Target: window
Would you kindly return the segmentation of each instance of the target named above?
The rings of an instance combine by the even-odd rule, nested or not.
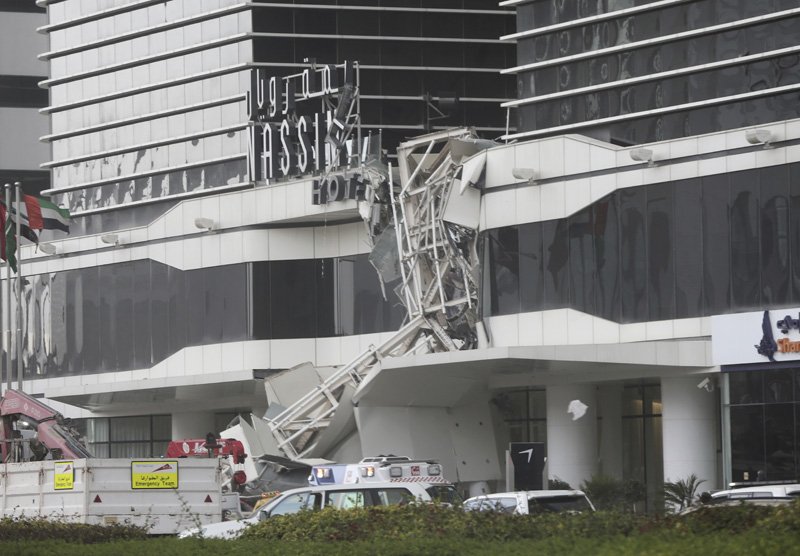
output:
[[[726,408],[730,425],[730,474],[732,482],[794,480],[797,476],[800,433],[800,367],[790,368],[726,372],[729,403]]]
[[[510,442],[546,442],[547,438],[546,419],[546,391],[542,389],[523,390],[502,392],[492,400],[502,414],[508,428]]]
[[[625,384],[622,400],[623,462],[623,479],[639,481],[647,486],[647,508],[653,508],[661,494],[663,479],[662,409],[660,384],[640,383]]]
[[[485,498],[471,501],[464,504],[465,510],[472,511],[494,511],[502,513],[511,514],[515,512],[517,505],[516,499],[511,497],[502,497],[500,498]]]
[[[457,504],[463,502],[461,496],[455,488],[451,486],[439,485],[441,486],[433,486],[426,488],[426,491],[432,499],[441,502],[452,504]]]
[[[380,505],[385,505],[383,506],[405,504],[413,501],[413,497],[407,489],[401,488],[395,489],[385,489],[377,490],[376,494],[377,494]]]
[[[287,498],[280,502],[270,511],[269,515],[270,517],[278,515],[288,515],[297,513],[307,506],[307,502],[309,498],[309,492],[301,492],[303,493],[290,494]]]
[[[371,504],[368,497],[369,495],[368,491],[360,490],[351,491],[329,492],[327,506],[331,506],[337,509],[347,509],[366,506]]]
[[[141,457],[145,458],[160,457],[166,453],[168,444],[171,439],[171,415],[154,415],[148,416],[78,419],[74,420],[74,425],[80,435],[86,437],[89,449],[96,457],[131,458]]]
[[[575,512],[587,511],[591,509],[585,497],[583,496],[547,496],[549,497],[531,498],[528,501],[529,513],[544,512],[558,512],[562,511]]]

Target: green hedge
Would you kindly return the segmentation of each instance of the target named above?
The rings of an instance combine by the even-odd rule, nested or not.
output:
[[[17,543],[0,543],[0,553],[4,556],[138,556],[154,554],[168,556],[434,556],[528,556],[538,554],[553,556],[569,556],[588,554],[599,556],[684,556],[688,554],[701,554],[705,556],[800,556],[800,545],[797,535],[787,533],[770,535],[754,530],[742,534],[714,533],[703,535],[690,534],[669,539],[651,535],[637,535],[592,539],[563,536],[537,540],[523,540],[507,542],[451,538],[427,539],[385,540],[357,542],[297,542],[236,540],[155,538],[137,541],[121,541],[102,544],[84,545],[62,541]]]
[[[107,542],[120,540],[143,539],[147,538],[147,531],[145,527],[131,526],[126,526],[115,524],[105,526],[76,523],[63,523],[41,519],[0,518],[0,542],[15,542],[31,540],[61,540],[86,544]]]
[[[332,509],[271,518],[247,530],[241,539],[229,541],[216,539],[146,538],[143,528],[112,526],[107,527],[5,519],[0,521],[0,555],[5,556],[138,556],[142,554],[168,554],[172,556],[224,555],[229,556],[338,556],[470,555],[591,554],[614,556],[643,554],[662,555],[701,553],[705,556],[722,555],[800,555],[800,503],[800,499],[793,504],[780,507],[765,507],[746,504],[736,507],[704,508],[686,515],[649,518],[614,512],[513,516],[484,512],[465,512],[457,508],[428,505],[371,508],[340,511]]]
[[[466,512],[459,509],[440,505],[415,504],[404,506],[387,506],[353,509],[344,511],[328,508],[317,511],[305,511],[297,514],[270,518],[244,531],[242,538],[267,540],[318,541],[357,541],[383,539],[433,539],[449,537],[490,541],[507,541],[525,539],[539,539],[563,535],[587,537],[631,534],[646,523],[646,519],[629,514],[605,512],[577,514],[560,514],[548,513],[535,516],[502,514],[491,512]]]
[[[544,539],[562,536],[577,538],[602,538],[612,536],[626,536],[650,533],[671,535],[704,534],[719,532],[737,534],[755,527],[772,531],[800,533],[800,500],[785,506],[757,506],[744,503],[740,506],[706,507],[685,515],[660,517],[649,517],[617,512],[601,512],[574,514],[509,515],[490,512],[466,512],[456,508],[433,505],[421,505],[363,508],[341,511],[329,508],[318,511],[270,518],[244,531],[243,538],[266,540],[318,541],[358,541],[382,539],[420,539],[457,538],[504,542],[528,539]]]

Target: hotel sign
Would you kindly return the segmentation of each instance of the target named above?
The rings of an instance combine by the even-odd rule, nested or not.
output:
[[[790,309],[728,315],[712,316],[712,350],[715,365],[731,365],[764,362],[800,361],[800,309]]]
[[[357,177],[344,177],[344,170],[349,167],[351,151],[359,152],[360,139],[360,120],[358,112],[358,93],[357,64],[352,62],[336,65],[326,65],[308,68],[301,73],[283,77],[267,76],[261,68],[251,71],[251,89],[247,95],[247,114],[251,124],[248,137],[248,165],[249,179],[255,182],[297,177],[314,174],[324,176],[313,182],[312,203],[317,204],[346,199],[364,199],[365,186]]]

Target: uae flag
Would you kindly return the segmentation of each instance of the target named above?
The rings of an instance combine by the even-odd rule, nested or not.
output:
[[[59,207],[47,200],[27,195],[24,195],[24,203],[21,204],[20,209],[23,225],[27,225],[32,230],[59,230],[69,233],[70,214],[68,210]]]

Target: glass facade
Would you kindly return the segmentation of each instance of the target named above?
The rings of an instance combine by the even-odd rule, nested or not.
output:
[[[482,234],[483,261],[484,317],[562,308],[570,308],[618,323],[642,322],[707,316],[800,305],[800,164],[791,164],[624,189],[614,192],[567,218],[492,229]]]
[[[26,378],[45,378],[149,368],[186,347],[237,341],[326,337],[383,332],[399,329],[404,315],[403,307],[395,300],[391,284],[387,284],[388,301],[383,299],[378,278],[364,254],[351,257],[247,263],[184,271],[150,260],[143,260],[25,277],[22,316],[24,372]]]
[[[518,6],[517,65],[515,69],[519,99],[531,99],[518,107],[518,131],[544,131],[566,125],[581,124],[582,133],[623,145],[647,143],[799,117],[792,85],[800,85],[800,69],[797,46],[800,42],[800,16],[792,10],[798,6],[793,0],[761,0],[749,2],[730,2],[726,0],[698,0],[648,7],[649,2],[590,2],[582,3],[530,2]],[[718,99],[735,95],[748,97],[719,102]],[[690,109],[680,109],[680,105],[699,103]]]
[[[727,373],[729,399],[725,409],[728,413],[730,429],[731,480],[735,482],[752,481],[797,481],[800,476],[800,379],[800,365],[791,367],[762,370],[736,371]]]

